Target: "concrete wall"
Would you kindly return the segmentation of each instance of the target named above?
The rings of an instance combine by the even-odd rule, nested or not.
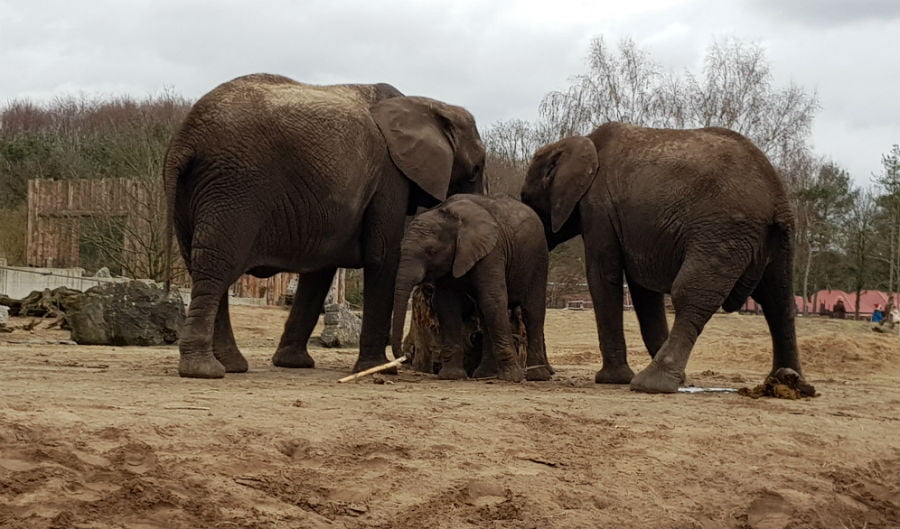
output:
[[[44,268],[22,267],[8,267],[0,260],[0,294],[6,295],[14,299],[20,299],[35,291],[41,291],[45,289],[52,289],[62,286],[82,291],[102,283],[128,281],[123,278],[99,278],[83,277],[83,268]]]
[[[5,295],[14,299],[22,299],[33,291],[42,291],[46,289],[52,289],[63,286],[80,291],[84,291],[99,284],[111,282],[124,282],[130,280],[126,278],[103,278],[83,277],[83,268],[54,268],[12,267],[6,266],[6,261],[0,257],[0,295]],[[249,305],[264,306],[268,303],[266,297],[255,298],[230,296],[228,302],[232,305]],[[190,288],[178,289],[186,305],[190,303]]]

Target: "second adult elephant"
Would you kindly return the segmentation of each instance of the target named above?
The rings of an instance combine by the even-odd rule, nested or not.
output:
[[[422,206],[429,207],[456,192],[481,192],[485,152],[472,115],[462,108],[422,97],[406,97],[388,84],[311,86],[278,75],[258,74],[234,79],[215,88],[196,103],[169,146],[164,165],[165,184],[175,233],[192,280],[192,297],[180,345],[179,375],[190,377],[219,378],[227,372],[247,371],[247,363],[236,346],[228,316],[227,287],[245,272],[264,278],[280,271],[301,272],[296,298],[272,363],[284,367],[314,367],[306,346],[337,267],[364,268],[364,301],[360,351],[354,370],[360,370],[386,361],[394,283],[406,216]]]
[[[744,136],[725,129],[665,130],[610,123],[599,127],[587,137],[571,137],[541,148],[533,157],[521,196],[542,218],[550,248],[580,233],[584,240],[587,278],[595,309],[603,366],[594,379],[599,383],[631,383],[632,389],[649,392],[674,392],[680,386],[692,347],[707,321],[720,307],[729,312],[738,309],[750,295],[762,305],[773,343],[773,372],[786,367],[801,373],[795,332],[792,287],[792,242],[794,222],[784,185],[765,155]],[[627,362],[623,325],[623,273],[629,287],[642,336],[653,360],[649,366],[635,376]],[[664,293],[671,293],[676,318],[669,334],[663,301]]]

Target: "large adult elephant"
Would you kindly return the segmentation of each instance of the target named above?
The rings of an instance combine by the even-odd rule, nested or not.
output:
[[[521,198],[541,216],[550,248],[581,233],[584,242],[587,279],[594,304],[603,364],[595,379],[597,383],[631,384],[631,389],[648,392],[675,392],[684,378],[684,371],[693,345],[711,315],[721,307],[730,312],[738,309],[750,295],[762,305],[774,345],[773,369],[790,368],[801,374],[796,341],[792,289],[792,236],[794,221],[783,183],[763,153],[746,138],[728,129],[666,130],[608,122],[585,137],[570,137],[538,149],[528,170]],[[635,376],[628,364],[623,329],[623,273],[629,287],[644,342],[653,360],[649,366]],[[664,293],[670,293],[676,314],[670,334],[663,303]]]
[[[220,378],[227,372],[245,372],[248,365],[235,343],[229,318],[227,289],[243,272],[263,277],[282,271],[301,272],[296,298],[272,363],[282,367],[314,367],[306,346],[337,267],[364,268],[364,305],[360,352],[353,370],[361,370],[385,361],[395,278],[406,215],[423,206],[433,206],[451,193],[482,192],[485,151],[472,115],[462,108],[423,97],[407,97],[387,84],[318,86],[303,84],[278,75],[256,74],[237,78],[215,88],[196,103],[169,146],[164,165],[164,177],[174,229],[192,281],[192,297],[180,345],[179,375],[187,377]]]

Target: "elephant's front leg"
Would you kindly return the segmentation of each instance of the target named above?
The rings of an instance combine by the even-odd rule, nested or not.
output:
[[[623,287],[621,270],[605,274],[601,267],[599,256],[589,255],[587,262],[587,277],[593,303],[603,362],[601,369],[595,374],[595,382],[601,384],[628,384],[635,374],[627,363],[627,354],[623,326]]]
[[[404,181],[391,181],[373,200],[363,219],[364,291],[362,324],[359,356],[353,368],[355,373],[387,362],[386,350],[390,337],[390,327],[397,270],[399,265],[400,243],[403,235],[406,207],[409,192]],[[396,367],[382,372],[388,374],[397,374]]]
[[[485,341],[490,345],[494,358],[497,363],[497,374],[498,378],[515,382],[521,382],[525,376],[524,367],[518,362],[512,341],[511,328],[509,319],[508,302],[505,281],[492,281],[487,284],[480,282],[478,293],[478,303],[481,312]]]
[[[464,343],[462,313],[462,294],[447,288],[436,288],[433,300],[433,304],[439,327],[439,333],[441,368],[437,378],[444,379],[468,379],[464,364],[465,350]]]
[[[336,272],[335,267],[323,270],[301,274],[298,280],[298,284],[290,314],[285,324],[285,328],[279,345],[272,359],[273,364],[278,367],[295,368],[312,368],[316,365],[308,350],[308,341],[318,321],[320,313]]]

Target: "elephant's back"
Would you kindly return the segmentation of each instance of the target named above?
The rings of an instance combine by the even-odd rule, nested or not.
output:
[[[771,220],[787,197],[785,189],[776,172],[763,153],[746,138],[728,129],[704,129],[676,130],[621,126],[617,132],[617,141],[606,142],[598,152],[601,166],[597,176],[605,179],[612,196],[618,198],[617,206],[626,211],[635,212],[646,209],[648,214],[656,212],[658,216],[672,217],[676,211],[681,218],[702,222],[702,218],[711,217],[721,222],[727,217],[742,220]],[[722,215],[722,209],[729,209],[729,215]]]
[[[194,106],[189,114],[186,124],[199,128],[226,125],[232,129],[264,123],[268,126],[282,127],[329,120],[333,126],[327,130],[341,129],[341,123],[360,121],[368,117],[369,97],[375,97],[374,92],[348,85],[317,85],[302,83],[283,76],[270,74],[253,74],[234,79],[218,86],[202,97]]]
[[[365,93],[351,85],[316,85],[301,83],[283,76],[268,74],[254,74],[237,78],[220,85],[202,97],[193,107],[175,140],[198,159],[215,160],[220,164],[239,166],[249,163],[266,166],[248,168],[269,176],[321,181],[321,185],[348,186],[372,169],[365,164],[386,152],[383,140],[369,112]],[[335,153],[357,153],[361,155],[342,160]]]

